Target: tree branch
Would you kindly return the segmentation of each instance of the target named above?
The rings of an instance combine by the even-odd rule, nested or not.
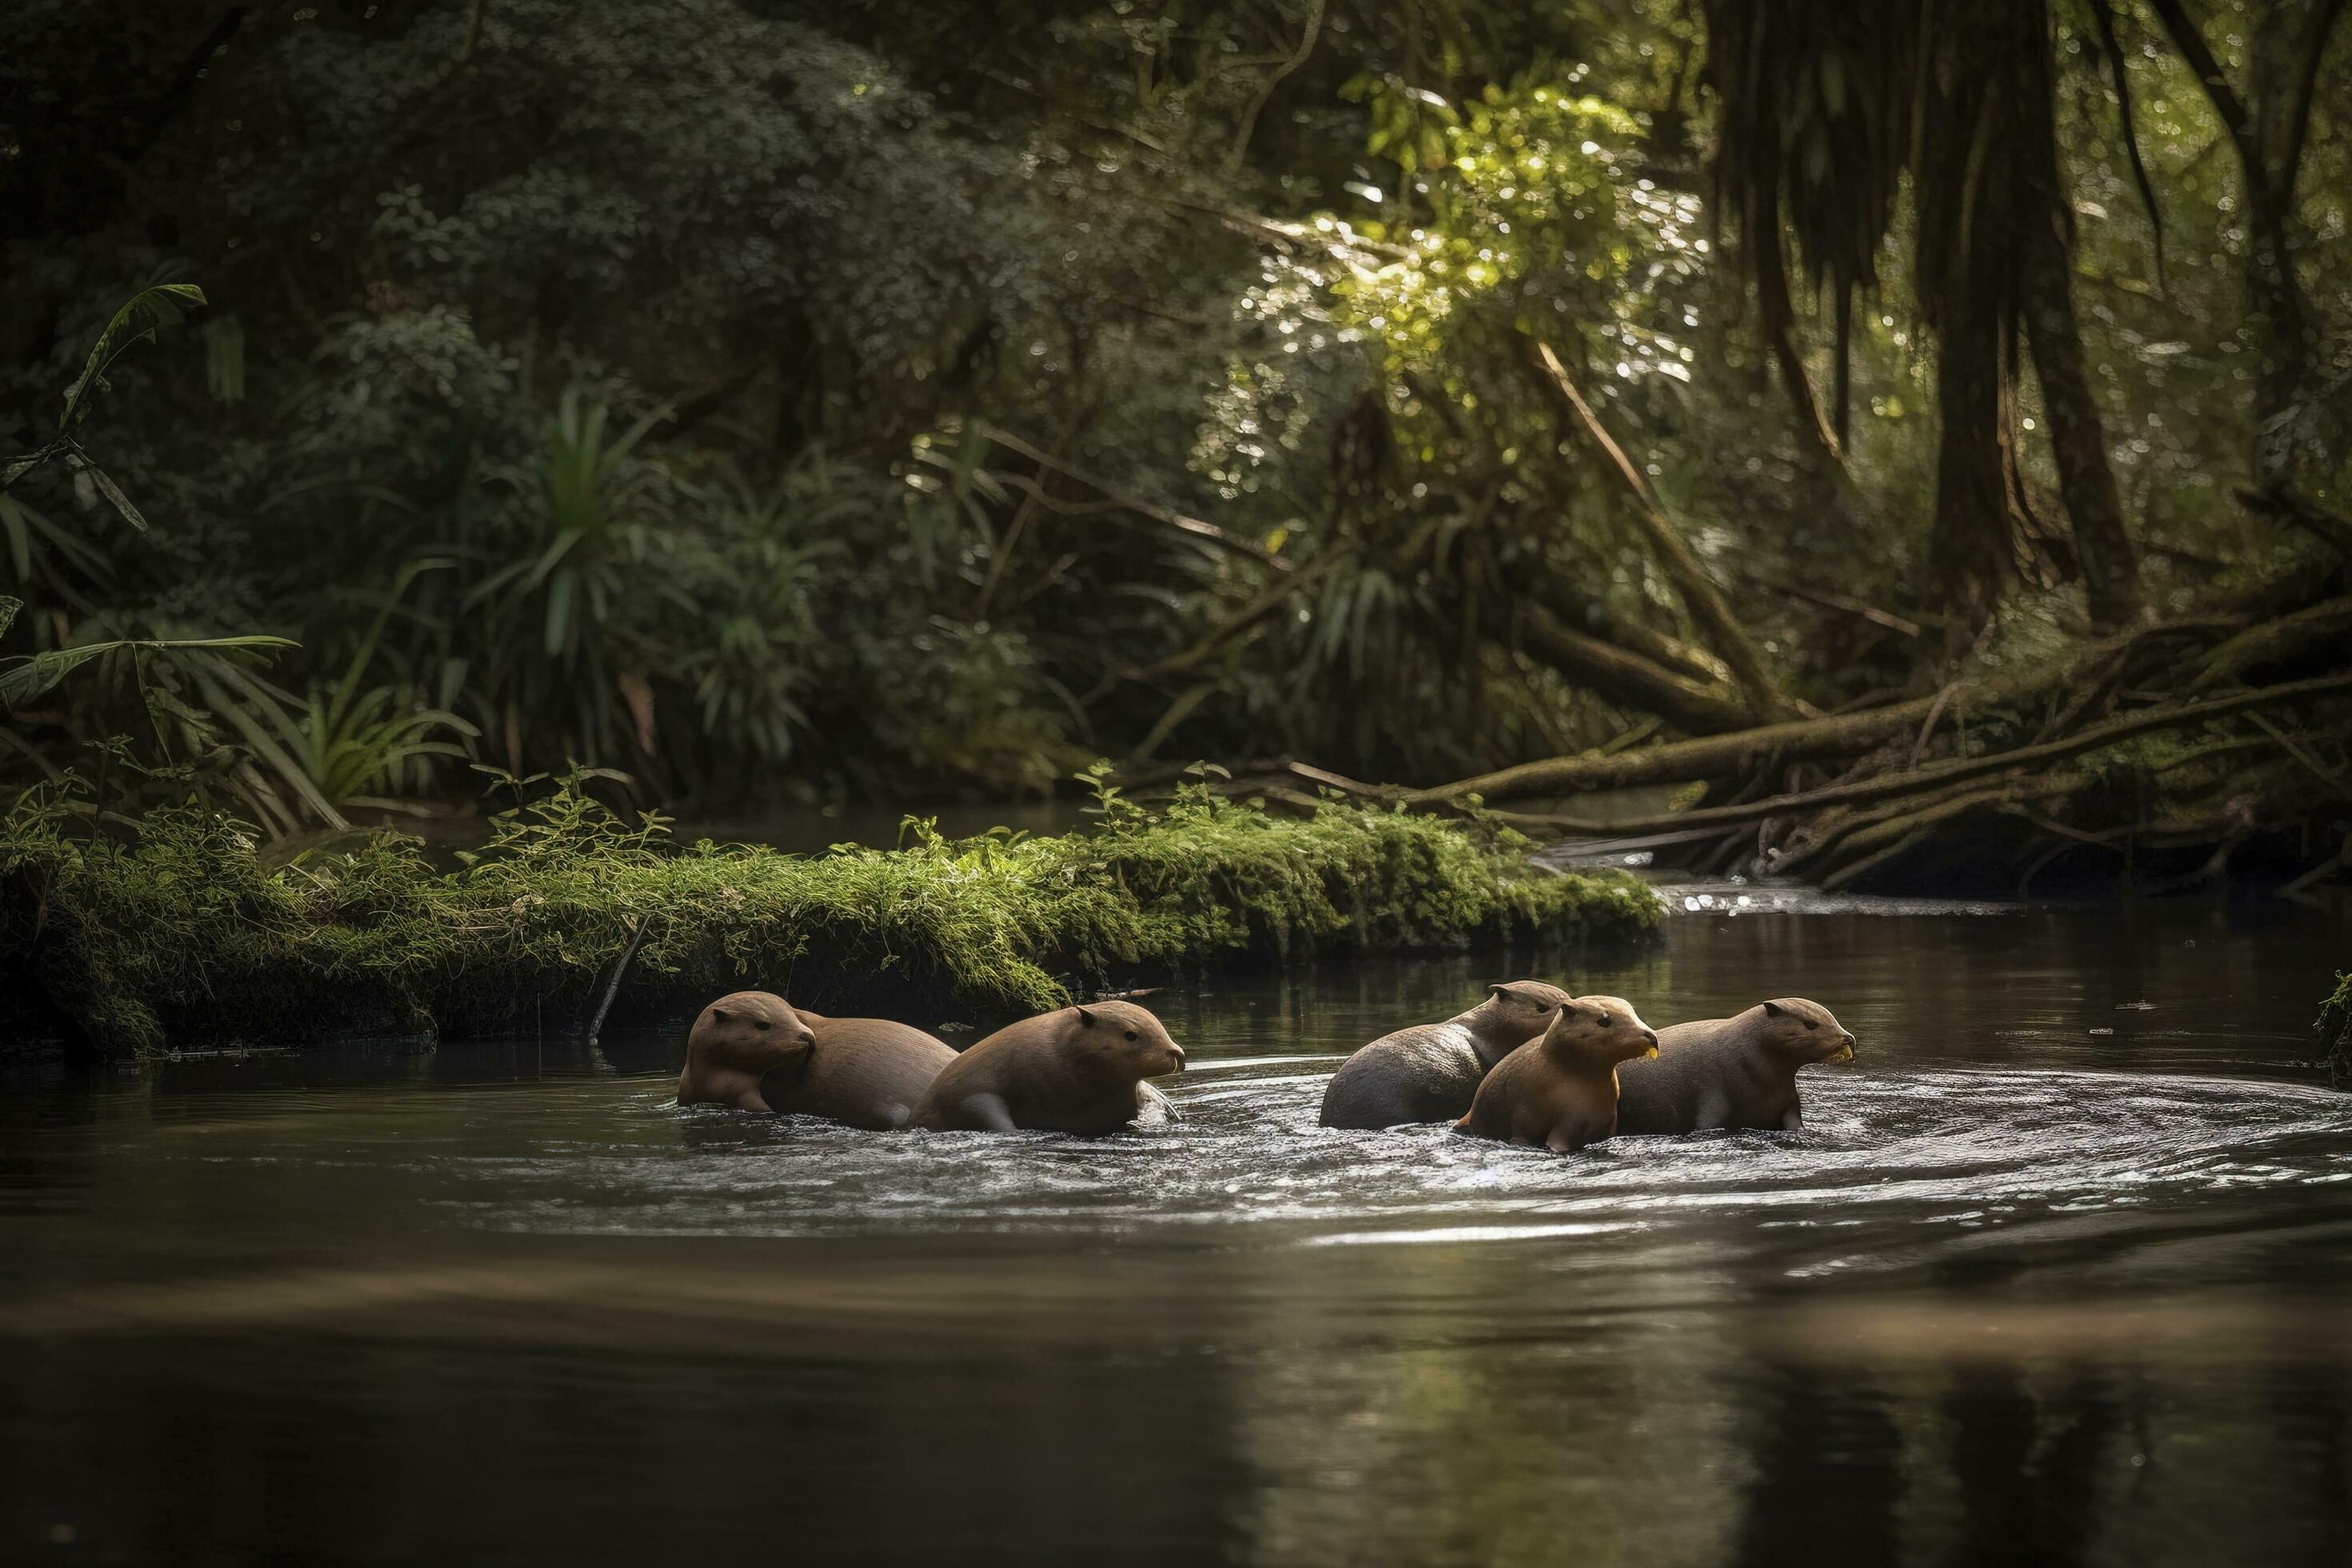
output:
[[[1549,345],[1529,339],[1538,364],[1593,444],[1599,448],[1634,501],[1634,512],[1660,564],[1674,584],[1694,622],[1713,650],[1722,657],[1759,716],[1786,713],[1790,708],[1765,668],[1759,649],[1735,617],[1692,549],[1666,514],[1654,489],[1601,424]]]
[[[2290,109],[2290,129],[2287,145],[2283,151],[2283,165],[2276,174],[2281,200],[2291,202],[2307,135],[2317,76],[2328,39],[2344,11],[2346,0],[2319,0],[2319,16],[2302,54],[2302,71]]]
[[[2263,166],[2252,119],[2210,48],[2196,20],[2189,16],[2180,0],[2148,0],[2174,44],[2199,80],[2239,152],[2249,180],[2263,178]]]
[[[2091,0],[2117,98],[2123,138],[2135,180],[2151,223],[2155,269],[2159,293],[2167,290],[2162,215],[2157,195],[2139,146],[2126,58],[2117,32],[2110,0]]]
[[[1287,58],[1284,59],[1261,85],[1243,113],[1234,143],[1228,157],[1228,168],[1239,168],[1244,162],[1258,117],[1282,81],[1305,65],[1312,53],[1324,20],[1327,0],[1310,0],[1309,11],[1298,47]]]
[[[1632,651],[1563,625],[1537,601],[1520,605],[1520,634],[1529,655],[1612,698],[1669,720],[1686,731],[1706,735],[1739,729],[1754,721],[1750,710],[1732,692],[1695,680]]]
[[[1293,563],[1255,544],[1208,522],[1156,505],[1063,463],[1019,437],[988,424],[975,424],[973,429],[984,438],[1030,459],[1042,467],[1102,493],[1124,510],[1199,539],[1226,552],[1244,555],[1277,571],[1289,571]],[[1045,510],[1063,515],[1067,506],[1045,494],[1041,488],[1013,475],[1000,475],[1003,480],[1032,494]]]

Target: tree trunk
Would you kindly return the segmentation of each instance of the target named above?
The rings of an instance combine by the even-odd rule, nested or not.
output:
[[[1935,511],[1927,555],[1927,602],[1941,605],[1947,622],[1946,661],[1955,661],[1968,652],[1991,618],[2010,570],[2012,447],[2007,425],[2011,399],[2006,383],[2007,290],[2000,286],[2000,259],[1980,238],[1947,289],[1938,311],[1937,374],[1939,435]]]
[[[1940,8],[1926,66],[1936,96],[1927,111],[1917,184],[1938,198],[1923,205],[1914,266],[1937,339],[1940,438],[1937,510],[1928,551],[1929,596],[1946,606],[1946,659],[1966,654],[1991,618],[2012,563],[2042,583],[2054,583],[2068,564],[2026,498],[2015,448],[2015,400],[2025,251],[2032,239],[2037,171],[2054,188],[2056,165],[2046,0],[1981,0],[1981,4]]]
[[[2294,425],[2318,368],[2318,341],[2308,300],[2295,270],[2294,249],[2299,229],[2295,193],[2320,61],[2336,24],[2345,10],[2345,0],[2306,0],[2259,8],[2249,54],[2248,89],[2259,171],[2247,170],[2250,230],[2249,288],[2263,326],[2263,359],[2256,388],[2253,476],[2258,486],[2291,482],[2297,469]]]
[[[2249,48],[2251,105],[2235,91],[2181,0],[2149,0],[2173,43],[2199,79],[2240,156],[2248,226],[2247,286],[2252,305],[2263,326],[2263,353],[2255,392],[2255,443],[2252,468],[2257,486],[2267,489],[2293,479],[2294,440],[2288,426],[2302,404],[2315,363],[2310,306],[2294,266],[2294,193],[2322,56],[2346,7],[2346,0],[2302,0],[2261,7]]]
[[[2072,291],[2074,229],[2058,158],[2054,124],[2049,35],[2044,28],[2038,53],[2026,69],[2018,113],[2022,166],[2018,193],[2023,202],[2021,300],[2050,428],[2051,443],[2095,629],[2111,630],[2133,619],[2142,604],[2137,565],[2108,454],[2098,403],[2087,370]]]
[[[2005,584],[2011,556],[2011,453],[2005,423],[2009,399],[2007,346],[2016,301],[2012,275],[2014,72],[2010,56],[2011,13],[2035,0],[1988,0],[1984,11],[1939,28],[1928,45],[1926,73],[1936,95],[1926,119],[1917,182],[1923,194],[1915,261],[1925,316],[1935,333],[1939,432],[1935,510],[1928,544],[1924,602],[1942,607],[1946,621],[1945,663],[1966,655],[1990,621]]]

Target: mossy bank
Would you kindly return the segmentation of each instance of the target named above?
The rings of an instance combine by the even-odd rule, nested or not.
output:
[[[1187,789],[1163,812],[1149,813],[1108,793],[1097,826],[1062,837],[945,839],[912,820],[898,850],[843,847],[812,858],[741,846],[674,845],[658,819],[627,823],[574,787],[502,817],[489,845],[461,869],[438,868],[415,839],[383,833],[354,847],[275,862],[239,823],[195,809],[152,813],[132,839],[91,841],[80,821],[18,808],[0,853],[0,964],[27,979],[1,1005],[0,1040],[47,1025],[110,1055],[234,1043],[297,1045],[348,1037],[462,1035],[583,1027],[622,954],[643,934],[620,988],[616,1016],[653,1016],[735,987],[771,987],[818,1009],[872,1011],[926,1022],[1050,1007],[1090,990],[1168,981],[1220,963],[1634,935],[1655,924],[1655,898],[1622,874],[1557,874],[1529,865],[1514,834],[1333,801],[1297,819]]]

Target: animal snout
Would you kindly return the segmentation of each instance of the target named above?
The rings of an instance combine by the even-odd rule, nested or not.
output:
[[[1643,1034],[1643,1039],[1652,1051],[1655,1051],[1659,1044],[1658,1037],[1654,1029],[1644,1029]]]
[[[795,1042],[799,1048],[803,1051],[813,1050],[815,1041],[814,1030],[803,1027],[799,1033]]]
[[[1187,1058],[1183,1048],[1171,1042],[1168,1048],[1171,1065],[1168,1070],[1173,1072],[1180,1072],[1185,1069]]]

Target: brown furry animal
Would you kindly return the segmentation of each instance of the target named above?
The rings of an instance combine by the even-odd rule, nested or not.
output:
[[[1565,990],[1538,981],[1523,980],[1489,985],[1489,995],[1475,1007],[1443,1022],[1412,1026],[1385,1036],[1355,1051],[1328,1082],[1318,1119],[1325,1127],[1373,1130],[1413,1123],[1457,1120],[1469,1110],[1483,1078],[1516,1048],[1540,1035],[1570,996]]]
[[[677,1093],[680,1104],[712,1102],[786,1114],[811,1114],[874,1131],[903,1129],[931,1084],[957,1057],[952,1048],[924,1032],[893,1021],[866,1018],[832,1018],[794,1008],[782,998],[765,992],[741,992],[721,998],[704,1010],[692,1030]]]
[[[1158,1098],[1143,1079],[1182,1070],[1186,1057],[1154,1015],[1130,1003],[1112,1001],[1066,1008],[1011,1025],[969,1047],[941,1073],[914,1113],[913,1126],[938,1131],[1057,1131],[1092,1137],[1128,1128]]]
[[[1657,1060],[1632,1063],[1621,1074],[1618,1128],[1625,1133],[1680,1133],[1710,1129],[1799,1130],[1802,1122],[1796,1073],[1805,1065],[1853,1060],[1854,1039],[1823,1006],[1804,998],[1786,997],[1760,1004],[1731,1017],[1685,1022],[1660,1030]]]
[[[1618,1063],[1659,1055],[1659,1037],[1622,998],[1594,995],[1576,998],[1559,1008],[1542,1036],[1513,1051],[1481,1082],[1471,1109],[1454,1130],[1468,1135],[1568,1152],[1612,1136],[1618,1126]]]

